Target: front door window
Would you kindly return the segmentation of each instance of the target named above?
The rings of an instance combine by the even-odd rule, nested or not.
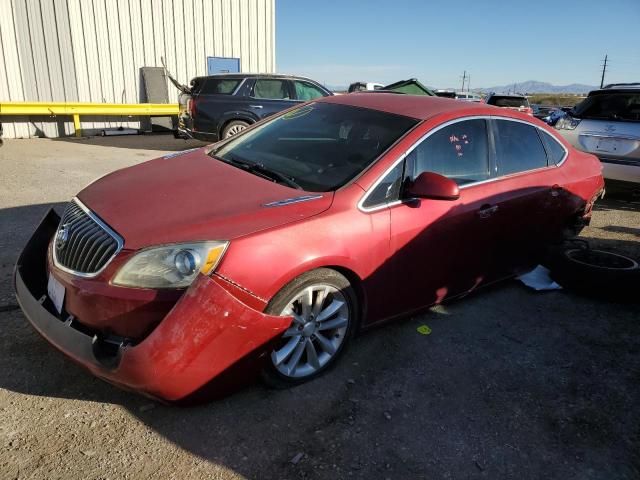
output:
[[[458,122],[442,128],[431,135],[416,147],[407,157],[407,175],[414,180],[421,172],[434,172],[452,179],[460,185],[486,180],[491,176],[490,168],[486,121],[482,119],[475,119]]]

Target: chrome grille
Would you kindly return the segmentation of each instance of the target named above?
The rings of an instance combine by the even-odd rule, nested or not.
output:
[[[62,216],[53,244],[54,259],[56,266],[72,273],[84,276],[94,276],[98,274],[121,248],[123,243],[120,237],[89,210],[77,199],[73,199],[67,206]]]

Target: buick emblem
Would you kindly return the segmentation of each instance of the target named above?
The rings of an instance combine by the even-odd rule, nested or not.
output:
[[[65,223],[59,230],[56,237],[55,246],[58,251],[62,251],[65,247],[68,240],[69,234],[69,230],[67,225]]]

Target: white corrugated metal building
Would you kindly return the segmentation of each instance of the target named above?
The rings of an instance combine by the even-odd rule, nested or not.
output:
[[[160,67],[164,57],[168,70],[181,82],[187,84],[192,77],[208,74],[208,58],[239,58],[240,72],[275,72],[275,0],[0,0],[0,103],[8,101],[30,101],[136,103],[145,101],[140,67]],[[73,134],[73,124],[70,117],[5,117],[1,117],[4,138],[40,136],[54,137]],[[82,129],[123,127],[139,128],[139,123],[121,117],[90,118],[82,117]],[[169,101],[177,101],[178,90],[168,84]]]

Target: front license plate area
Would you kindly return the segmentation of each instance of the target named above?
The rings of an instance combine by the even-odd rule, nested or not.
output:
[[[47,293],[53,304],[58,314],[60,314],[62,310],[64,300],[65,292],[65,287],[54,277],[49,273],[47,288]]]

